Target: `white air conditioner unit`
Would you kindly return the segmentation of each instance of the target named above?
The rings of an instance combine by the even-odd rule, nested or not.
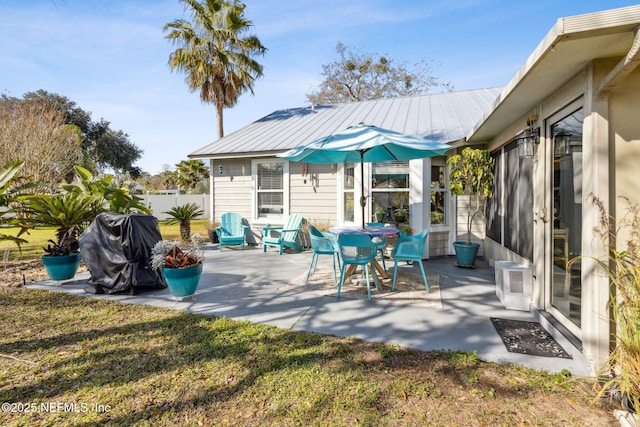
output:
[[[496,294],[506,309],[510,309],[528,311],[531,297],[532,275],[531,268],[521,263],[510,261],[495,261]]]

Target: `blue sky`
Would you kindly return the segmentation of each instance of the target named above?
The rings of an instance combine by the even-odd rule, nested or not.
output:
[[[506,85],[558,18],[637,4],[633,1],[545,0],[532,1],[456,0],[246,0],[246,16],[253,21],[255,33],[269,50],[260,61],[264,66],[264,77],[255,83],[255,96],[244,94],[235,108],[225,111],[225,135],[279,109],[307,106],[306,94],[316,88],[321,79],[322,65],[335,60],[338,41],[359,52],[375,52],[409,64],[423,60],[432,61],[434,74],[451,83],[456,91]],[[152,175],[172,167],[193,151],[215,140],[217,132],[214,106],[200,104],[198,93],[189,93],[183,75],[171,72],[167,64],[168,56],[174,48],[164,37],[162,25],[185,16],[183,4],[176,0],[2,0],[0,9],[0,93],[20,97],[27,92],[42,89],[67,97],[92,114],[92,120],[107,119],[113,129],[122,129],[144,153],[137,165]]]

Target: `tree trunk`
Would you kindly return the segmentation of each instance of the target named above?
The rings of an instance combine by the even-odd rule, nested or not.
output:
[[[216,106],[217,113],[218,131],[218,135],[220,139],[224,136],[223,121],[223,111],[224,107],[222,103],[217,103]]]
[[[180,235],[182,240],[185,241],[189,241],[190,239],[191,233],[190,224],[190,220],[184,220],[180,221]]]

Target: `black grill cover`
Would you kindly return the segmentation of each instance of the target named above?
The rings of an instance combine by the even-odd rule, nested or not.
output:
[[[80,236],[78,240],[82,257],[91,275],[90,279],[84,290],[91,293],[113,293],[125,291],[135,294],[138,288],[166,288],[166,283],[160,270],[153,270],[150,265],[152,247],[162,239],[156,217],[148,215],[101,213]]]

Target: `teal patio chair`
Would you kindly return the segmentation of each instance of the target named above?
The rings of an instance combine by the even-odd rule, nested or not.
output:
[[[319,255],[332,255],[332,263],[334,275],[334,281],[337,285],[336,266],[336,256],[338,259],[338,266],[341,268],[339,247],[338,246],[336,236],[330,233],[323,233],[310,224],[308,227],[311,246],[313,253],[308,272],[307,271],[306,281],[308,281],[311,274],[315,273],[317,262]]]
[[[219,248],[221,252],[223,246],[237,245],[241,245],[243,250],[244,250],[245,237],[248,230],[248,226],[243,224],[241,215],[239,213],[229,212],[223,214],[220,221],[220,226],[216,227],[215,231],[219,239]]]
[[[369,269],[368,265],[376,258],[376,247],[369,236],[365,234],[341,234],[338,238],[338,244],[342,261],[341,274],[341,279],[338,286],[337,298],[340,298],[341,289],[344,283],[346,275],[346,270],[348,265],[362,266],[364,268],[368,294],[368,299],[371,300],[371,294],[369,273]],[[381,290],[380,285],[375,270],[372,265],[371,269],[377,289]]]
[[[387,237],[373,237],[372,242],[376,244],[376,253],[380,253],[383,268],[386,273],[385,252],[387,241]],[[376,222],[370,222],[365,224],[368,228],[369,226],[376,227],[384,227],[385,225],[384,223]]]
[[[413,261],[418,262],[425,285],[426,291],[430,292],[422,260],[426,239],[430,231],[426,229],[417,235],[411,236],[401,236],[395,250],[395,259],[392,283],[392,291],[395,291],[398,262],[402,260],[407,261]]]
[[[281,227],[274,227],[268,226],[263,229],[263,236],[262,240],[263,246],[263,252],[266,252],[268,246],[277,247],[281,256],[284,248],[291,248],[299,251],[303,250],[297,241],[298,235],[301,229],[303,219],[301,215],[297,214],[292,214],[287,217],[283,226]]]

